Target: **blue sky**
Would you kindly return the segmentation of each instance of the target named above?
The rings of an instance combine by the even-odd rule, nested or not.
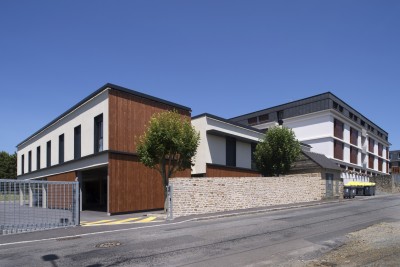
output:
[[[18,143],[107,82],[113,83],[191,107],[193,116],[205,112],[228,118],[328,91],[332,92],[388,132],[393,149],[400,149],[399,119],[400,83],[400,1],[283,1],[234,1],[185,1],[28,1],[2,0],[0,4],[0,113],[1,119],[0,150],[14,152]]]

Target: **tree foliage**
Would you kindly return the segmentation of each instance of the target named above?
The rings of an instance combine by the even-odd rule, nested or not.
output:
[[[195,155],[199,144],[199,135],[192,126],[190,120],[182,116],[176,111],[165,111],[167,112],[158,113],[152,116],[146,131],[139,139],[137,151],[141,162],[146,166],[157,170],[161,175],[164,188],[164,197],[166,197],[166,187],[169,182],[169,178],[176,172],[191,168],[193,165],[192,159]]]
[[[17,175],[17,158],[16,153],[12,154],[10,154],[4,151],[0,152],[0,179],[15,179]]]
[[[290,129],[283,127],[276,127],[269,129],[265,136],[264,140],[258,144],[254,153],[257,169],[265,176],[277,176],[281,174],[286,174],[290,169],[292,164],[298,157],[301,151],[300,144],[297,140],[293,131]]]

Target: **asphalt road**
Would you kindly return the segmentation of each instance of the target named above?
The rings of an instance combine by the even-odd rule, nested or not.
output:
[[[349,200],[316,206],[206,220],[194,221],[179,221],[158,225],[139,226],[135,229],[124,230],[120,227],[113,232],[95,233],[58,238],[54,235],[69,235],[69,229],[52,233],[54,239],[32,241],[50,236],[38,233],[23,234],[16,237],[0,237],[0,266],[169,266],[281,266],[297,266],[304,260],[312,259],[342,244],[347,234],[381,222],[389,222],[400,221],[400,194],[391,196],[371,197],[360,200]],[[18,242],[29,240],[29,243],[7,243]]]

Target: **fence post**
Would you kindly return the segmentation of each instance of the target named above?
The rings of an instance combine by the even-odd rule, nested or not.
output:
[[[19,187],[20,202],[20,206],[23,206],[24,204],[24,192],[22,188],[22,184],[20,182]]]
[[[75,225],[79,225],[80,223],[80,189],[79,182],[75,182],[73,185],[74,191],[74,195],[75,201],[73,201],[74,205],[74,209],[73,213],[74,223]]]
[[[33,193],[32,188],[30,180],[28,183],[29,197],[29,207],[33,207]]]
[[[42,187],[42,208],[46,209],[47,207],[47,189],[45,184],[43,182]]]
[[[171,184],[167,186],[167,193],[168,203],[167,220],[173,220],[173,202],[172,198],[173,190],[173,185]]]

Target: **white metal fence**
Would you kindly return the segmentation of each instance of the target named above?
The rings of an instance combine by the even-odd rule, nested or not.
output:
[[[79,182],[58,182],[27,180],[12,180],[0,179],[0,235],[55,228],[79,225]]]

